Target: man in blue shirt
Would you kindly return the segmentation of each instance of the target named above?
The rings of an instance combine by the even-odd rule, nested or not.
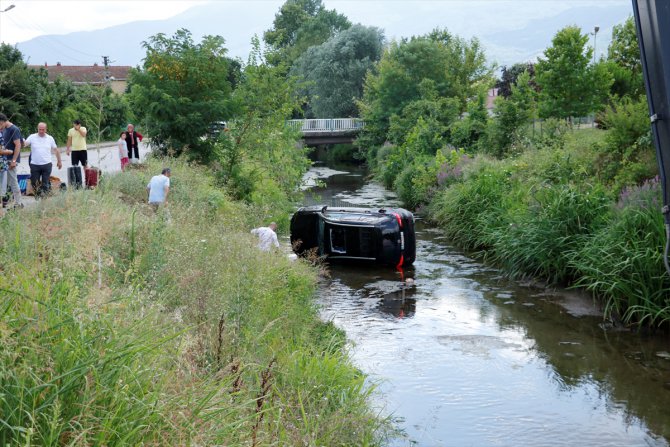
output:
[[[0,153],[4,157],[8,164],[7,179],[8,177],[8,185],[11,189],[14,197],[15,207],[22,207],[21,198],[21,193],[18,182],[17,171],[17,166],[20,161],[20,153],[22,145],[22,138],[20,129],[8,120],[6,115],[0,113],[0,128],[3,134],[4,146]]]

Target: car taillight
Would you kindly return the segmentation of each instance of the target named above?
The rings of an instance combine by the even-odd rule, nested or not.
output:
[[[403,225],[402,220],[399,214],[398,213],[394,213],[394,214],[396,217],[399,224],[399,227],[402,228],[403,228]]]

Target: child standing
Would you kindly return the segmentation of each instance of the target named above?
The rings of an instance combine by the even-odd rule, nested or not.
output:
[[[125,171],[125,167],[129,163],[127,143],[126,140],[126,134],[124,130],[120,135],[118,142],[119,156],[121,163],[121,167],[122,171]]]

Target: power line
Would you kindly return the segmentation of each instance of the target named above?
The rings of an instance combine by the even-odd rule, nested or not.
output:
[[[70,50],[88,57],[98,58],[98,56],[79,50],[68,45],[56,38],[56,35],[50,33],[46,30],[34,22],[30,21],[27,21],[19,23],[10,16],[9,18],[12,22],[12,23],[18,27],[27,28],[27,29],[44,33],[38,37],[43,41],[49,40],[66,48]],[[76,61],[78,59],[71,58]],[[50,48],[54,48],[53,46]]]

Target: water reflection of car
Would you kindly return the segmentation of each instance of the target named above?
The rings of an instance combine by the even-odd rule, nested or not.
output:
[[[415,291],[413,287],[407,288],[403,287],[402,289],[383,295],[378,305],[378,308],[385,313],[387,313],[399,318],[405,318],[412,317],[416,311],[416,301],[413,297]]]
[[[346,207],[331,207],[319,205],[300,208],[291,218],[291,243],[297,255],[313,253],[330,261],[364,262],[401,267],[411,265],[415,260],[416,244],[413,213],[401,208],[377,209]]]

